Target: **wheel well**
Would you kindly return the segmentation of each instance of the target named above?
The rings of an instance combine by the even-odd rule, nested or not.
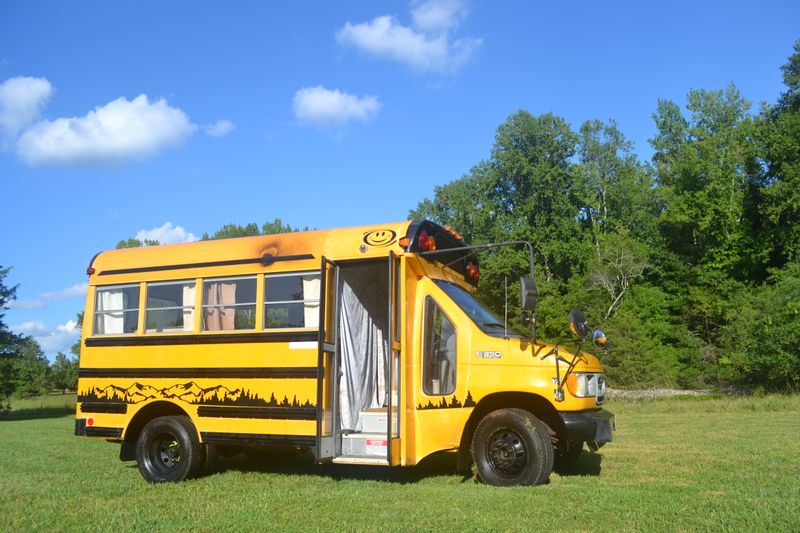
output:
[[[186,412],[175,404],[167,401],[156,401],[145,406],[137,412],[129,423],[125,432],[124,441],[131,444],[135,443],[143,427],[152,419],[162,416],[178,415],[179,416],[189,416]]]
[[[458,472],[465,472],[471,468],[472,462],[471,442],[475,430],[479,422],[488,414],[499,409],[510,408],[517,408],[529,411],[545,423],[552,432],[550,437],[555,443],[565,430],[563,422],[557,411],[550,402],[541,396],[532,393],[518,392],[502,392],[488,395],[480,400],[470,416],[463,431],[459,448],[457,466]]]

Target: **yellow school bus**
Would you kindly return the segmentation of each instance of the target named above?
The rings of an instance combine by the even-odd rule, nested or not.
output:
[[[546,483],[554,465],[575,461],[586,443],[592,450],[612,439],[613,415],[601,408],[605,395],[605,380],[600,360],[579,348],[569,350],[514,332],[473,296],[480,276],[478,253],[488,248],[519,243],[467,246],[455,230],[424,220],[379,225],[106,251],[94,256],[88,268],[89,284],[82,332],[75,434],[120,443],[120,459],[137,461],[140,472],[150,482],[178,481],[201,474],[220,452],[281,447],[310,450],[319,462],[396,466],[413,465],[435,452],[458,449],[458,470],[470,471],[474,463],[481,479],[496,486]],[[535,288],[532,278],[522,278],[523,308],[535,310]],[[575,311],[570,324],[580,340],[592,337],[581,315]],[[597,330],[595,341],[605,339]]]

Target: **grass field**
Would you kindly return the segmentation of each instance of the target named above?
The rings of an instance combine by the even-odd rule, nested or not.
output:
[[[56,396],[17,405],[15,412],[0,421],[0,531],[114,530],[118,531],[179,530],[206,531],[328,530],[515,531],[530,530],[582,532],[613,531],[800,531],[800,397],[771,396],[760,398],[702,398],[610,403],[607,408],[617,414],[618,428],[614,441],[595,455],[585,452],[574,469],[565,475],[554,474],[546,487],[495,488],[452,474],[455,462],[451,454],[436,455],[417,467],[391,470],[369,467],[317,466],[306,456],[249,462],[243,456],[223,461],[218,473],[184,483],[153,486],[144,482],[134,464],[118,462],[118,445],[73,436],[73,417],[65,414],[75,397]]]

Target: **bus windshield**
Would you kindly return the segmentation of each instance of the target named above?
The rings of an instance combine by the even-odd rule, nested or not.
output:
[[[506,328],[502,320],[489,310],[468,292],[459,286],[449,282],[441,280],[433,280],[469,317],[483,332],[493,336],[502,336],[506,333]],[[525,337],[513,329],[509,328],[507,331],[509,336],[520,337]]]

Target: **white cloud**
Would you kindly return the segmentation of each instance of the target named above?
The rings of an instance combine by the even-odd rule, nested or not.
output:
[[[49,99],[53,92],[53,88],[48,80],[44,78],[20,77],[13,77],[0,84],[0,129],[7,139],[14,139],[21,130],[39,118],[42,109]]]
[[[417,70],[425,72],[451,73],[456,71],[469,61],[482,44],[482,40],[477,38],[457,38],[453,35],[460,23],[466,16],[466,10],[461,0],[431,0],[415,4],[412,10],[412,26],[405,26],[399,23],[395,17],[386,15],[377,17],[369,22],[354,24],[347,22],[336,34],[337,42],[342,45],[350,45],[378,57],[392,59],[406,64]]]
[[[301,120],[321,126],[328,126],[339,125],[351,120],[366,120],[378,112],[381,104],[376,96],[365,96],[361,97],[336,90],[327,89],[321,86],[302,88],[296,91],[293,100],[295,116]]]
[[[414,26],[422,31],[430,33],[443,33],[456,28],[467,15],[465,7],[460,0],[441,0],[435,1],[417,2],[411,11],[411,14]]]
[[[22,160],[30,165],[51,164],[115,163],[133,159],[145,159],[167,148],[179,145],[194,133],[196,128],[181,109],[169,106],[166,100],[160,99],[150,102],[147,96],[143,94],[131,100],[120,98],[93,110],[82,117],[60,118],[53,121],[46,120],[33,124],[24,131],[17,142],[17,153]]]
[[[47,300],[60,300],[78,296],[85,296],[88,288],[88,283],[84,282],[82,283],[78,283],[59,291],[51,292],[44,292],[40,293],[40,297]]]
[[[33,335],[46,333],[48,330],[47,326],[41,321],[28,321],[23,323],[15,325],[11,325],[10,328],[12,331],[18,334],[29,335]]]
[[[8,308],[12,309],[23,310],[39,309],[45,307],[46,301],[61,300],[79,296],[85,296],[88,288],[88,283],[84,282],[74,284],[62,290],[51,292],[43,292],[39,293],[38,297],[33,299],[17,300],[8,303]]]
[[[63,352],[68,350],[80,336],[80,332],[75,321],[69,320],[65,324],[59,325],[52,329],[40,321],[31,321],[16,325],[9,326],[11,330],[18,334],[29,335],[35,339],[45,353]]]
[[[40,299],[27,299],[23,300],[15,300],[8,303],[7,306],[9,309],[26,310],[39,309],[44,307],[45,303]]]
[[[146,239],[159,241],[162,244],[170,244],[197,241],[199,239],[193,234],[186,231],[182,226],[173,226],[171,222],[167,221],[162,226],[146,230],[141,230],[137,233],[135,238],[142,241]]]
[[[221,137],[226,135],[230,133],[235,129],[235,124],[231,121],[226,119],[222,119],[208,125],[204,129],[206,134],[212,137]]]

